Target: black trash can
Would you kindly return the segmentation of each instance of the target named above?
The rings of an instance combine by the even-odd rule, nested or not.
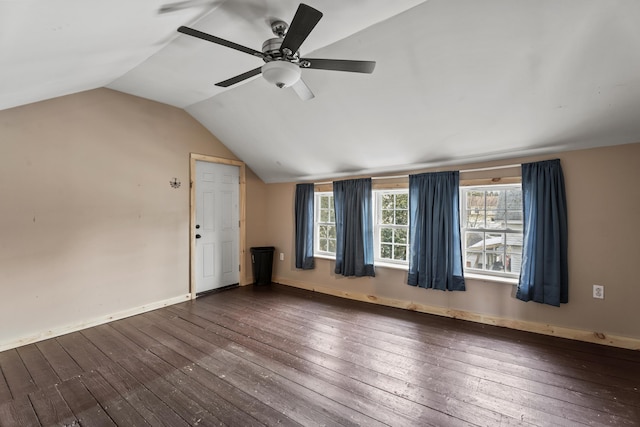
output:
[[[267,285],[271,283],[272,277],[273,256],[275,249],[274,247],[253,247],[250,249],[252,260],[252,268],[254,281],[253,285]]]

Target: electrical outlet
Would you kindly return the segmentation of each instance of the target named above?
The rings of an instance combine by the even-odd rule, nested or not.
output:
[[[593,285],[593,298],[602,299],[604,299],[604,286],[602,285]]]
[[[280,261],[284,261],[284,253],[281,252],[279,255],[279,257]]]

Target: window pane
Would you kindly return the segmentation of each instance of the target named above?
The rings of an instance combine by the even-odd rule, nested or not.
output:
[[[499,250],[497,251],[504,250],[505,240],[505,235],[501,233],[487,233],[485,236],[485,248],[487,251],[492,250],[492,251]]]
[[[484,265],[484,260],[483,253],[481,252],[471,252],[467,251],[465,259],[466,259],[466,267],[469,268],[482,269]]]
[[[399,260],[406,260],[406,247],[404,246],[399,245],[394,247],[394,259]]]
[[[489,210],[495,210],[498,208],[499,196],[500,192],[498,191],[487,191],[485,195],[486,205],[486,209]]]
[[[504,228],[504,221],[500,217],[504,218],[504,214],[500,214],[496,211],[495,210],[491,211],[488,210],[486,213],[486,218],[485,227],[488,228]]]
[[[382,210],[381,215],[382,213],[381,223],[384,224],[394,224],[394,211],[392,210]]]
[[[523,230],[523,213],[521,209],[516,211],[507,211],[507,228],[515,230]]]
[[[505,258],[505,271],[513,273],[520,273],[522,259],[521,255],[521,251],[520,249],[516,251],[511,251],[507,248],[507,254]]]
[[[394,195],[392,194],[383,194],[381,197],[381,205],[382,209],[393,209],[394,207]]]
[[[328,251],[328,252],[335,253],[336,251],[336,241],[334,240],[329,240]]]
[[[462,225],[468,228],[484,228],[485,224],[484,210],[472,210],[466,210],[466,222]]]
[[[328,237],[332,239],[336,239],[336,227],[333,225],[329,226],[327,226],[328,233]]]
[[[325,209],[329,207],[328,198],[324,196],[321,196],[320,199],[320,207],[323,209]]]
[[[381,258],[391,259],[392,251],[392,245],[388,244],[384,244],[380,246],[381,252]]]
[[[484,191],[471,190],[466,192],[466,205],[468,209],[473,210],[477,209],[480,210],[484,210]]]
[[[395,232],[395,243],[402,244],[407,244],[407,229],[396,229]]]
[[[522,210],[522,193],[520,189],[516,190],[506,190],[506,209],[515,210]]]
[[[404,210],[397,210],[396,213],[396,220],[395,224],[400,225],[408,225],[408,211]]]
[[[329,211],[322,209],[320,212],[320,222],[329,222]]]
[[[393,243],[393,229],[389,228],[381,228],[380,231],[380,241],[384,243]]]
[[[478,232],[465,232],[465,248],[473,250],[484,250],[484,233]]]
[[[326,251],[328,246],[328,240],[325,238],[321,238],[319,241],[319,249],[322,251]]]
[[[408,193],[405,193],[401,194],[397,194],[396,197],[396,209],[408,209]]]

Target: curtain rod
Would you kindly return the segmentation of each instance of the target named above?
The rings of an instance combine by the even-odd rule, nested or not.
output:
[[[509,165],[503,165],[490,167],[470,169],[463,170],[459,170],[459,173],[466,173],[475,172],[496,170],[512,168],[521,167],[521,164],[511,164]],[[410,175],[405,175],[386,176],[378,177],[371,177],[372,180],[391,179],[406,178]],[[321,185],[332,184],[334,181],[327,181],[325,182],[317,182],[313,185]]]

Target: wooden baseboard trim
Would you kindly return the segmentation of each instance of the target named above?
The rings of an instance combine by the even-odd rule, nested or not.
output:
[[[35,335],[23,337],[4,343],[0,343],[0,351],[3,351],[52,338],[110,322],[150,311],[183,302],[191,299],[191,293],[163,300],[154,302],[125,310],[109,315],[99,317],[85,321],[76,324],[53,328]]]
[[[522,321],[465,311],[427,305],[409,301],[371,295],[348,292],[289,279],[276,277],[273,281],[280,284],[330,295],[355,300],[430,314],[470,321],[478,323],[509,328],[524,331],[581,341],[640,351],[640,339],[621,336],[609,335],[602,333],[569,328],[528,321]]]

